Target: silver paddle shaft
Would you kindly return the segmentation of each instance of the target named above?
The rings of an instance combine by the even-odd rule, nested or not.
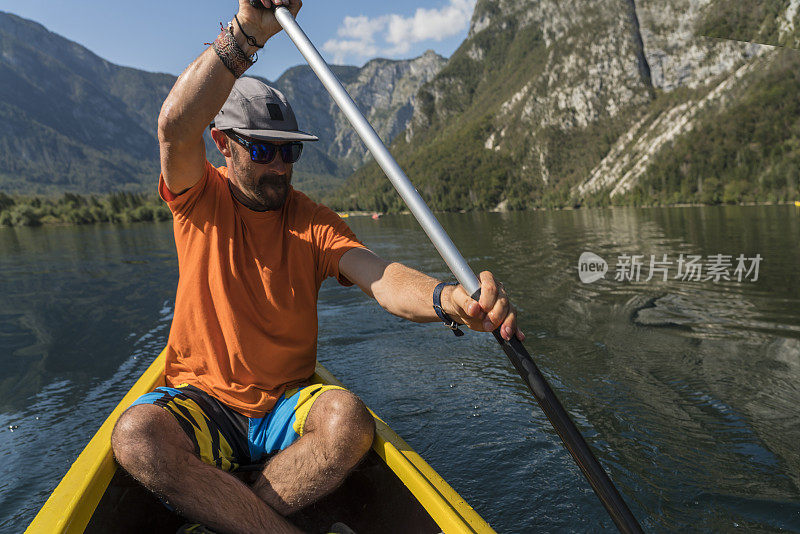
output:
[[[344,88],[289,12],[285,7],[277,7],[274,12],[277,19],[346,116],[427,234],[452,272],[470,295],[474,295],[479,288],[479,281],[427,206]],[[499,328],[494,330],[493,334],[530,389],[555,429],[621,532],[641,533],[642,529],[568,414],[520,341],[514,336],[507,342],[500,336]]]
[[[481,287],[479,281],[465,260],[403,171],[399,166],[375,131],[357,107],[355,103],[286,7],[278,6],[275,10],[275,15],[278,21],[294,43],[349,121],[429,237],[455,277],[471,296]]]

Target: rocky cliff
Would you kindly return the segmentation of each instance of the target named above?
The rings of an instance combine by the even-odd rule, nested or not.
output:
[[[307,143],[303,158],[296,168],[297,186],[313,193],[329,192],[369,159],[366,148],[310,68],[306,66],[299,66],[288,70],[273,84],[286,94],[296,112],[299,121],[320,137],[319,143]],[[414,107],[416,94],[422,84],[432,79],[447,60],[431,50],[412,60],[373,59],[360,68],[336,66],[332,69],[385,143],[389,143],[408,126]]]
[[[796,48],[800,47],[800,0],[760,0],[756,2],[743,2],[739,0],[707,0],[702,4],[709,4],[698,19],[697,31],[699,35],[785,46]]]
[[[798,54],[763,45],[704,36],[721,5],[713,0],[603,0],[562,3],[551,0],[478,0],[468,37],[436,77],[421,87],[410,126],[393,147],[421,193],[438,209],[558,206],[620,202],[712,202],[787,198],[796,193],[796,179],[784,175],[798,155],[797,111],[791,94],[797,84],[792,69]],[[343,206],[378,209],[401,209],[374,164],[358,171],[335,200]],[[792,0],[779,8],[783,27],[795,27]],[[691,146],[702,146],[708,154],[692,152]],[[792,34],[788,30],[781,34],[788,43]],[[733,139],[726,138],[725,132],[737,133]],[[720,139],[712,147],[708,139]]]
[[[393,61],[382,59],[375,59],[368,62],[346,86],[348,91],[384,142],[389,143],[400,133],[404,131],[410,120],[416,103],[416,93],[422,85],[432,79],[441,69],[447,60],[430,49],[420,57],[407,61]],[[335,141],[331,150],[332,156],[341,158],[350,164],[352,170],[358,168],[368,159],[366,149],[342,113],[335,109]]]
[[[579,198],[605,191],[612,197],[629,192],[646,172],[656,154],[669,149],[676,140],[694,129],[702,118],[701,112],[710,108],[719,111],[718,107],[750,73],[763,70],[771,60],[756,61],[757,57],[774,52],[773,47],[735,40],[707,38],[696,34],[697,27],[713,4],[708,0],[673,0],[669,2],[637,2],[644,53],[650,68],[653,86],[661,92],[658,104],[642,110],[642,118],[634,122],[616,141],[606,156],[591,171],[588,177],[573,190]],[[667,96],[679,89],[683,90],[682,96]]]

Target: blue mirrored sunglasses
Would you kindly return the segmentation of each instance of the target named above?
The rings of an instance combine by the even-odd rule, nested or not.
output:
[[[294,163],[299,159],[302,152],[303,143],[298,141],[294,141],[282,144],[276,144],[265,141],[252,141],[244,138],[232,131],[227,131],[228,135],[238,143],[247,149],[253,162],[261,164],[267,164],[272,162],[279,151],[282,159],[286,163]]]

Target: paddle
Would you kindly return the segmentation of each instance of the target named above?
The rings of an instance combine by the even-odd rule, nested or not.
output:
[[[479,281],[446,233],[364,116],[357,108],[352,99],[295,20],[286,7],[279,6],[274,10],[276,18],[348,119],[429,237],[454,275],[466,290],[477,300],[480,292]],[[632,533],[642,532],[641,528],[613,484],[521,342],[513,337],[509,342],[503,339],[498,328],[492,333],[525,382],[576,462],[621,532]],[[250,0],[252,5],[262,5],[256,0]]]

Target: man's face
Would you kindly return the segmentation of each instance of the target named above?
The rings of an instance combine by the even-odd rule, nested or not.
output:
[[[250,208],[259,211],[280,209],[284,204],[288,195],[291,182],[293,165],[284,162],[279,152],[269,164],[260,164],[252,161],[247,149],[229,137],[228,142],[232,153],[231,162],[229,166],[229,178],[235,190],[234,194],[241,203]],[[282,144],[285,142],[275,141],[274,144]],[[245,138],[250,141],[254,140]]]

